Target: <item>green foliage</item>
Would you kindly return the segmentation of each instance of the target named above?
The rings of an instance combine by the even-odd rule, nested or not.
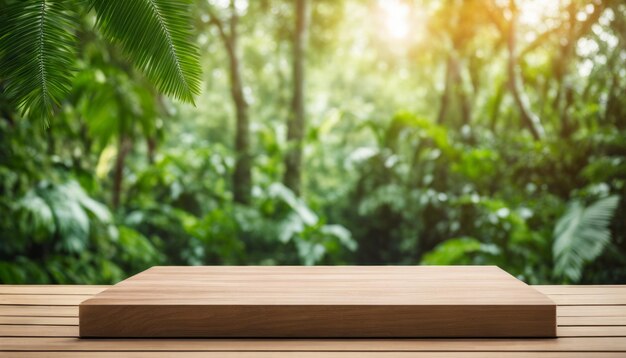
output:
[[[67,0],[23,0],[7,5],[4,24],[0,28],[0,53],[2,57],[0,63],[0,78],[6,78],[6,93],[13,100],[24,115],[29,115],[35,118],[50,118],[54,110],[69,92],[71,83],[70,75],[74,67],[74,55],[76,44],[75,19]]]
[[[6,79],[5,90],[8,97],[23,114],[34,119],[43,118],[47,122],[69,93],[76,64],[79,20],[76,13],[84,11],[84,3],[65,0],[21,0],[1,5],[3,24],[0,28],[0,78]],[[177,0],[111,1],[90,0],[87,4],[96,11],[97,25],[109,39],[119,44],[137,67],[141,69],[161,92],[187,102],[193,102],[193,96],[200,92],[201,71],[197,46],[190,42],[191,36],[190,2]]]
[[[580,279],[584,265],[596,259],[610,242],[611,236],[609,225],[619,201],[619,197],[612,196],[598,201],[586,207],[581,201],[575,200],[569,204],[567,210],[557,223],[554,232],[554,243],[553,248],[555,259],[555,275],[564,277],[574,282]]]
[[[299,261],[306,265],[312,265],[322,261],[325,255],[332,255],[343,249],[353,251],[357,248],[349,231],[339,225],[327,225],[300,199],[295,196],[292,191],[279,183],[274,183],[268,189],[267,196],[261,203],[264,212],[272,221],[276,222],[274,236],[284,244],[291,243],[296,246]]]
[[[489,264],[489,256],[493,257],[500,254],[499,248],[493,244],[485,244],[474,238],[457,238],[448,240],[444,242],[428,253],[423,256],[421,264],[430,265],[457,265],[461,264],[466,265],[474,264],[483,265]]]
[[[100,282],[114,282],[125,276],[124,272],[119,266],[119,259],[137,260],[151,253],[139,252],[134,248],[138,246],[144,249],[140,242],[128,240],[125,232],[122,241],[118,241],[119,237],[118,229],[113,225],[111,212],[105,206],[89,197],[77,182],[71,181],[59,185],[44,181],[38,183],[13,205],[9,207],[11,217],[18,219],[15,225],[3,234],[2,240],[9,243],[0,249],[0,281],[5,283],[16,282],[57,282],[61,283],[87,281]],[[123,246],[119,245],[123,245],[125,251],[121,258],[114,254]],[[5,261],[7,256],[12,257],[12,261]],[[97,257],[92,252],[100,252]]]
[[[200,74],[199,57],[197,48],[190,40],[190,17],[189,0],[146,0],[136,1],[114,0],[92,0],[92,5],[96,11],[97,17],[97,24],[102,28],[105,35],[113,41],[119,42],[124,51],[128,54],[136,65],[145,72],[147,76],[156,86],[162,92],[187,102],[193,102],[193,96],[198,94],[200,90]]]
[[[150,240],[137,231],[125,226],[118,226],[119,244],[124,249],[120,254],[119,260],[131,266],[132,272],[141,271],[143,268],[158,264],[164,261],[164,257],[162,253],[160,253]]]
[[[23,219],[19,222],[26,224],[21,230],[27,236],[31,236],[35,239],[50,236],[56,236],[62,239],[55,243],[55,249],[69,253],[79,253],[86,249],[91,232],[90,221],[90,215],[101,224],[109,224],[111,220],[110,213],[106,207],[90,198],[76,182],[71,182],[56,186],[46,182],[38,183],[37,188],[28,192],[17,204],[17,210],[22,213]],[[28,225],[32,221],[35,225]]]
[[[237,2],[157,0],[120,1],[0,0],[0,283],[112,283],[153,265],[470,264],[497,265],[528,283],[623,283],[626,278],[626,135],[626,73],[623,68],[626,7],[616,1],[519,2],[515,69],[527,116],[539,118],[546,135],[535,140],[510,85],[506,0],[404,2],[410,7],[405,38],[393,33],[401,23],[387,7],[396,2],[310,1],[309,39],[305,69],[306,129],[303,138],[302,196],[297,196],[283,185],[287,119],[292,117],[294,3],[282,0]],[[234,138],[248,139],[253,183],[250,202],[244,206],[233,201],[233,173],[238,154]],[[248,135],[237,125],[232,85],[234,67],[238,67],[250,126]],[[47,129],[32,120],[38,116],[55,118]],[[527,3],[546,8],[545,13],[528,12]],[[162,93],[197,105],[170,102]],[[222,22],[222,34],[213,16]]]

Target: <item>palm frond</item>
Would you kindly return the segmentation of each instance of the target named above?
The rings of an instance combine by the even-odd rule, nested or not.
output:
[[[0,51],[1,57],[0,76],[5,80],[6,92],[23,114],[48,121],[54,109],[70,90],[75,52],[76,39],[73,31],[75,23],[72,12],[67,8],[64,0],[21,0],[8,6],[0,38]]]
[[[605,247],[610,241],[611,237],[609,225],[619,201],[619,196],[612,196],[599,200],[586,208],[580,201],[573,201],[569,206],[565,214],[559,220],[554,231],[555,240],[553,246],[553,253],[555,260],[555,274],[560,277],[564,277],[575,282],[580,280],[584,264],[594,259],[600,255]]]
[[[167,95],[171,95],[183,101],[193,102],[193,95],[200,93],[200,81],[201,71],[197,47],[189,40],[191,36],[189,0],[90,0],[97,15],[97,24],[108,38],[120,44],[123,49],[137,67],[141,69],[160,91]]]

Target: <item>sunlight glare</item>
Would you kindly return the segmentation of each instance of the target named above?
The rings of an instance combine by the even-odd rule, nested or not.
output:
[[[396,39],[406,39],[409,33],[409,12],[410,10],[409,5],[400,0],[379,0],[379,5],[382,10],[384,18],[384,22],[386,29],[390,36]]]
[[[520,23],[533,27],[537,27],[543,25],[547,18],[557,16],[560,10],[560,1],[552,0],[523,0],[518,2],[519,10],[519,19]]]

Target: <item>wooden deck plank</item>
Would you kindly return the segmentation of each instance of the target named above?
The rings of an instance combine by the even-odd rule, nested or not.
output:
[[[174,357],[191,358],[289,358],[297,357],[302,358],[423,358],[427,357],[438,358],[450,358],[454,357],[465,358],[527,358],[529,353],[523,352],[328,352],[298,352],[296,356],[291,352],[271,351],[273,352],[123,352],[123,356],[129,358],[170,358]],[[4,353],[0,352],[0,357],[23,358],[66,358],[84,358],[120,358],[120,352],[11,352]],[[587,358],[591,356],[595,358],[624,358],[624,353],[592,352],[579,353],[575,352],[534,352],[532,356],[538,358]]]
[[[562,317],[586,317],[601,316],[622,317],[626,317],[626,306],[609,305],[595,306],[574,305],[572,306],[557,306],[557,316]]]
[[[0,316],[63,316],[78,317],[78,305],[49,305],[45,306],[35,305],[0,305]],[[568,317],[606,316],[622,317],[626,317],[626,305],[608,305],[586,306],[583,303],[578,305],[564,306],[557,306],[557,316]]]
[[[60,317],[78,317],[78,305],[62,306],[43,306],[21,305],[22,306],[14,305],[0,305],[0,316],[37,316]]]
[[[58,317],[36,316],[0,316],[0,324],[38,325],[57,325],[78,326],[78,317]]]
[[[2,337],[0,341],[1,349],[7,351],[172,351],[334,351],[474,351],[533,352],[537,351],[570,352],[626,352],[626,339],[611,337],[539,339],[95,339],[61,338]]]
[[[0,285],[0,295],[13,294],[36,294],[55,295],[59,294],[64,295],[94,295],[101,292],[107,288],[112,287],[109,285]]]
[[[23,324],[0,324],[0,337],[78,337],[78,325],[45,325]],[[559,326],[556,334],[560,337],[626,337],[626,326]]]
[[[0,337],[78,337],[78,326],[69,326],[31,325],[0,325]]]
[[[529,353],[523,352],[328,352],[298,352],[296,356],[291,352],[271,351],[273,352],[123,352],[123,356],[129,358],[170,358],[174,357],[191,358],[289,358],[295,357],[304,358],[423,358],[427,357],[438,358],[450,358],[454,357],[465,358],[527,358]],[[120,358],[120,352],[16,352],[4,353],[0,352],[0,357],[25,358],[41,358],[45,357],[54,358],[79,358]],[[624,353],[592,352],[579,353],[575,352],[534,352],[532,356],[538,358],[587,358],[591,356],[595,358],[624,358]]]
[[[558,294],[622,294],[622,295],[626,294],[626,285],[533,285],[532,287],[542,293],[547,295]]]
[[[626,294],[574,294],[570,295],[566,294],[547,295],[547,296],[560,306],[573,305],[626,305]]]
[[[68,306],[35,306],[23,305],[19,306],[15,305],[0,305],[0,316],[47,316],[74,317],[78,317],[78,305]],[[595,306],[574,305],[572,306],[557,306],[557,316],[562,317],[592,317],[597,316],[626,317],[626,306],[609,305]]]
[[[46,287],[0,285],[0,357],[67,357],[72,358],[83,357],[108,358],[121,356],[134,358],[157,357],[178,357],[239,358],[296,357],[313,358],[321,357],[354,358],[464,357],[468,358],[525,357],[531,352],[533,357],[598,357],[603,358],[626,357],[626,295],[621,292],[626,286],[608,286],[606,291],[599,291],[603,286],[540,286],[539,291],[546,293],[558,303],[558,339],[309,339],[81,339],[77,338],[77,296],[80,300],[90,297],[90,286],[61,286],[49,289],[51,293],[42,292]]]
[[[51,295],[33,294],[23,295],[20,294],[16,295],[0,295],[0,305],[46,305],[75,306],[92,297],[92,295]]]
[[[557,333],[559,337],[626,337],[626,326],[562,326],[557,328]]]
[[[591,317],[557,317],[557,324],[560,326],[626,326],[626,317],[600,316],[593,316]]]
[[[78,326],[79,322],[77,317],[63,317],[47,316],[43,315],[39,316],[0,316],[0,324],[9,325],[50,325],[55,326],[59,325],[72,326]],[[557,325],[561,327],[564,326],[626,326],[626,317],[599,316],[581,317],[563,317],[561,316],[557,318]]]

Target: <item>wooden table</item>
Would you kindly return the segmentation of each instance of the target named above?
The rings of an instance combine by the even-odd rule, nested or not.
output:
[[[544,295],[496,266],[155,266],[117,284],[79,305],[79,335],[84,338],[434,338],[504,338],[555,338],[557,331],[556,303]]]
[[[0,285],[0,357],[9,357],[226,357],[341,357],[348,358],[391,357],[395,358],[424,357],[626,357],[626,286],[533,286],[554,300],[558,305],[558,339],[552,339],[191,339],[78,339],[78,303],[101,291],[108,286],[56,286]]]

